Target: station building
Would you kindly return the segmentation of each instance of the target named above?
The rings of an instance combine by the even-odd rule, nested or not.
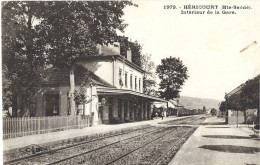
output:
[[[87,101],[83,103],[77,104],[76,115],[88,115],[93,116],[93,125],[97,124],[120,123],[136,121],[147,120],[151,118],[152,104],[154,102],[167,102],[164,100],[154,96],[147,95],[143,93],[143,80],[145,71],[140,67],[132,63],[132,55],[131,50],[127,50],[126,55],[120,54],[120,47],[119,43],[114,43],[116,44],[107,46],[99,45],[97,46],[98,54],[94,55],[83,56],[77,65],[74,71],[75,81],[75,87],[76,91],[82,91],[82,82],[88,82],[84,87],[84,94]],[[70,98],[68,94],[70,89],[69,69],[65,68],[64,69],[52,67],[45,70],[47,78],[45,82],[36,87],[30,103],[30,105],[24,105],[23,95],[21,95],[17,98],[18,112],[17,116],[21,116],[29,110],[31,116],[39,117],[44,116],[56,116],[75,115],[70,112]]]

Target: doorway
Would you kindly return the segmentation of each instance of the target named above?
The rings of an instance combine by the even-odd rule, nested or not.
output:
[[[118,116],[121,120],[122,118],[122,100],[120,99],[118,99]]]
[[[59,114],[59,94],[45,94],[45,116],[58,116]]]
[[[127,117],[128,117],[128,113],[127,115],[128,111],[128,101],[126,99],[124,102],[124,120],[128,119],[129,120]]]

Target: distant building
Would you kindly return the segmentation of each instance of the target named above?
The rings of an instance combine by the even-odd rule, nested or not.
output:
[[[229,124],[237,124],[238,121],[238,124],[245,124],[245,123],[249,124],[256,123],[257,109],[247,109],[246,111],[242,111],[232,110],[228,109],[226,113],[226,123]],[[241,91],[245,84],[243,83],[228,93],[226,95],[226,99],[233,95],[238,95],[242,92]]]
[[[241,90],[245,84],[242,84],[240,85],[228,93],[227,92],[226,97],[230,97],[231,95],[240,94],[241,92]]]

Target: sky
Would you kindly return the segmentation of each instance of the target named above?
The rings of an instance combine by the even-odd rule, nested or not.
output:
[[[179,0],[171,1],[167,0],[147,1],[133,1],[138,7],[131,6],[124,9],[125,14],[123,18],[128,25],[125,30],[124,35],[128,37],[133,41],[137,40],[143,47],[143,53],[148,53],[152,54],[152,59],[156,65],[160,64],[161,59],[171,56],[180,58],[188,69],[189,76],[181,90],[180,96],[188,96],[204,98],[209,98],[223,100],[225,92],[229,92],[247,80],[254,77],[260,73],[260,1],[255,0],[241,1],[204,1],[200,0],[192,1],[183,1]],[[242,5],[249,6],[253,9],[247,10],[238,9],[233,11],[237,13],[233,15],[221,14],[206,14],[202,15],[194,14],[181,14],[184,5],[219,5],[218,9],[223,5]],[[163,5],[176,5],[177,9],[165,10]],[[258,42],[241,53],[241,50],[254,41]]]

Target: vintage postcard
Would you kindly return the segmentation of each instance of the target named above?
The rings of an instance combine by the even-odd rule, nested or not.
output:
[[[122,165],[143,164],[156,165],[255,165],[260,164],[259,112],[260,52],[260,0],[182,0],[82,1],[1,1],[1,37],[2,99],[1,136],[2,134],[1,164],[83,164],[92,165],[115,164]]]

